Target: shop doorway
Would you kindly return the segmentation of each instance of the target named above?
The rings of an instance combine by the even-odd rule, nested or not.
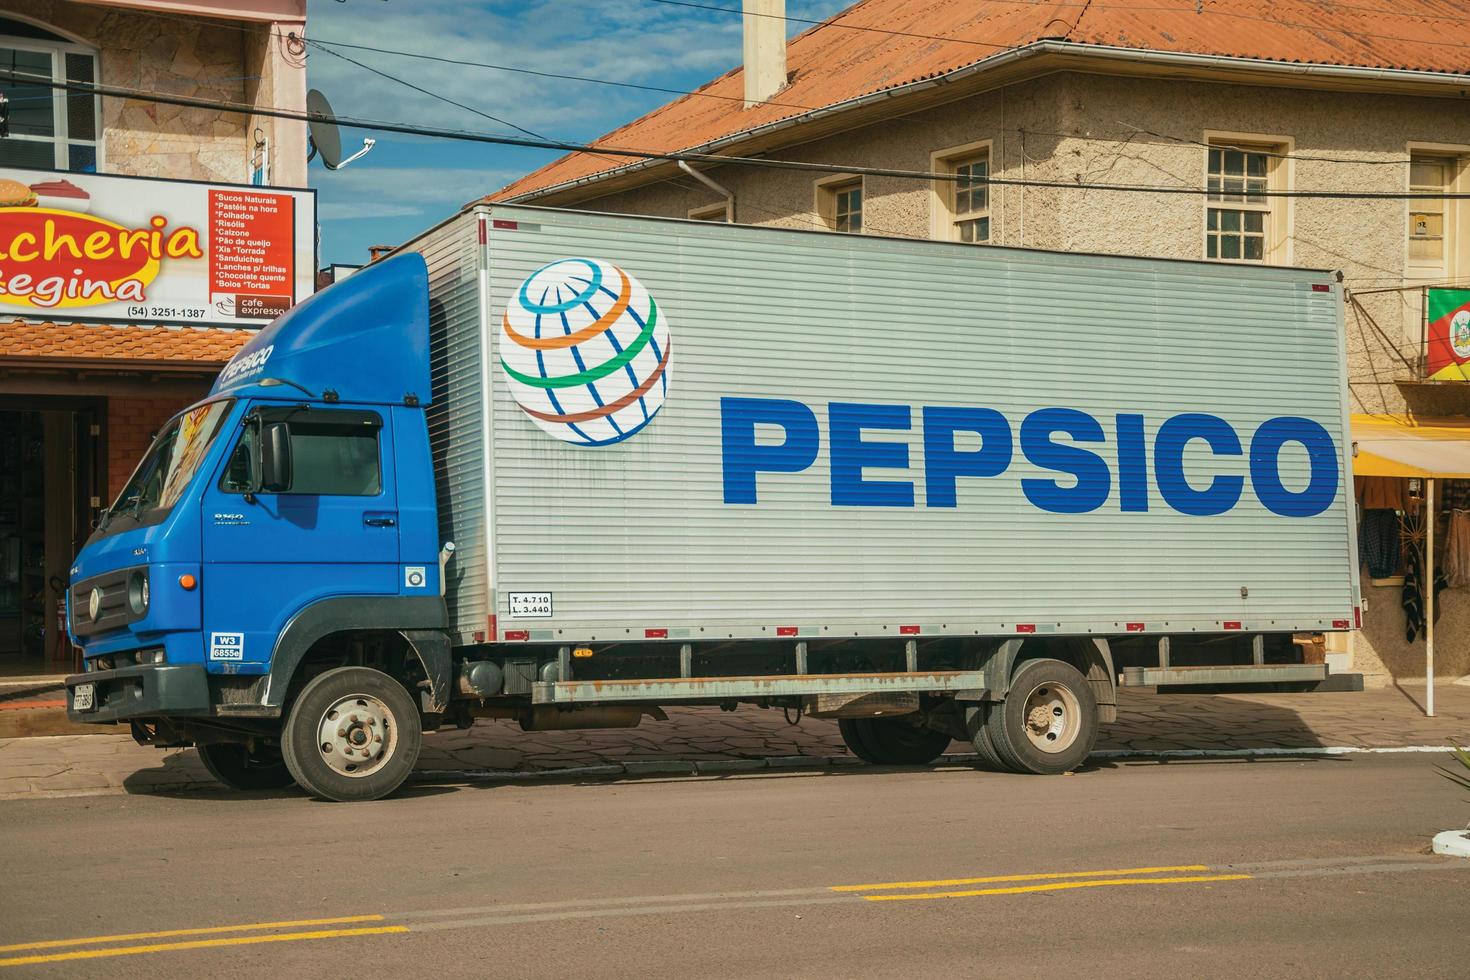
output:
[[[71,560],[91,531],[100,502],[100,400],[34,396],[22,398],[0,397],[0,676],[70,672],[78,666],[64,630],[62,608]]]

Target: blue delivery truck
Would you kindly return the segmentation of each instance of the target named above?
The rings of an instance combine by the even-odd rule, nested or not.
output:
[[[961,738],[988,767],[1045,775],[1078,767],[1115,711],[1118,684],[1206,689],[1248,684],[1300,689],[1324,683],[1326,666],[1305,662],[1294,635],[1353,629],[1359,621],[1340,285],[1321,271],[1044,252],[522,208],[474,206],[289,311],[251,339],[225,367],[209,395],[165,424],[70,569],[68,626],[87,668],[66,680],[73,721],[128,725],[139,743],[196,747],[213,775],[232,788],[299,786],[324,800],[369,800],[393,792],[411,772],[425,731],[498,717],[535,730],[633,726],[673,705],[754,706],[836,720],[852,753],[875,764],[924,764]]]

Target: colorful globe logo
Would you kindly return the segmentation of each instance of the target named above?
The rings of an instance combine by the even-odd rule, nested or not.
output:
[[[542,430],[560,440],[582,446],[604,446],[622,442],[644,429],[664,404],[670,382],[670,337],[668,325],[652,296],[637,280],[612,263],[600,259],[567,258],[546,265],[527,277],[510,298],[503,320],[501,360],[514,400]]]

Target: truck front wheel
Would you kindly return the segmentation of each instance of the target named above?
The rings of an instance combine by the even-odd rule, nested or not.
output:
[[[284,760],[299,786],[320,799],[341,802],[376,800],[393,792],[404,782],[416,762],[422,742],[418,709],[409,693],[398,681],[383,672],[363,667],[341,667],[318,675],[301,690],[289,712],[282,740]]]
[[[1076,668],[1055,658],[1026,661],[1016,669],[1005,701],[989,705],[983,728],[991,749],[1006,767],[1018,773],[1058,774],[1074,770],[1084,762],[1092,750],[1098,731],[1098,710],[1090,684]],[[977,738],[977,751],[984,753]]]
[[[914,714],[889,718],[859,718],[839,720],[839,729],[845,742],[855,755],[872,765],[925,765],[940,757],[952,740],[950,735],[925,726],[922,714]]]
[[[285,763],[279,750],[258,744],[253,748],[237,743],[215,743],[198,746],[198,751],[205,768],[219,782],[232,789],[245,791],[279,789],[293,785],[293,778]]]

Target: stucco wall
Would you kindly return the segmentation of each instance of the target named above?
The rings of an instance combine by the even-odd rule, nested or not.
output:
[[[1470,116],[1457,100],[1362,95],[1062,73],[785,150],[782,158],[928,171],[933,151],[980,140],[991,139],[993,176],[1094,183],[1205,185],[1207,131],[1277,137],[1291,145],[1289,188],[1403,192],[1408,178],[1406,159],[1410,143],[1461,144],[1470,152]],[[997,186],[992,191],[992,240],[998,245],[1203,259],[1206,200],[1199,196]],[[1277,205],[1288,209],[1288,258],[1293,265],[1341,270],[1352,291],[1404,285],[1408,204],[1404,201],[1297,199]],[[1470,391],[1400,388],[1419,345],[1419,296],[1384,293],[1360,296],[1361,311],[1350,303],[1346,321],[1351,407],[1354,412],[1404,411],[1406,405],[1423,414],[1470,414]],[[825,227],[814,209],[814,178],[810,174],[726,167],[707,172],[735,192],[738,222],[789,227]],[[1423,677],[1423,640],[1406,644],[1399,589],[1367,588],[1370,610],[1355,643],[1356,666],[1377,680]],[[934,196],[931,186],[899,178],[868,178],[865,183],[865,226],[871,233],[929,237]],[[719,202],[716,195],[686,176],[577,205],[593,209],[684,217],[690,208]],[[1470,675],[1470,590],[1449,590],[1437,638],[1438,670],[1443,677]],[[1470,276],[1470,234],[1460,268],[1451,272]]]
[[[281,65],[269,58],[268,25],[218,21],[50,0],[12,0],[4,9],[99,50],[101,84],[235,103],[254,101],[303,109],[304,92],[297,98],[303,105],[280,102],[281,95],[292,95],[295,87],[276,77]],[[180,107],[105,96],[101,102],[104,134],[102,169],[110,173],[244,183],[248,179],[249,135],[258,124],[269,134],[276,123],[258,120],[252,125],[241,113]],[[277,183],[304,183],[304,158],[299,169],[290,168],[273,179]]]

